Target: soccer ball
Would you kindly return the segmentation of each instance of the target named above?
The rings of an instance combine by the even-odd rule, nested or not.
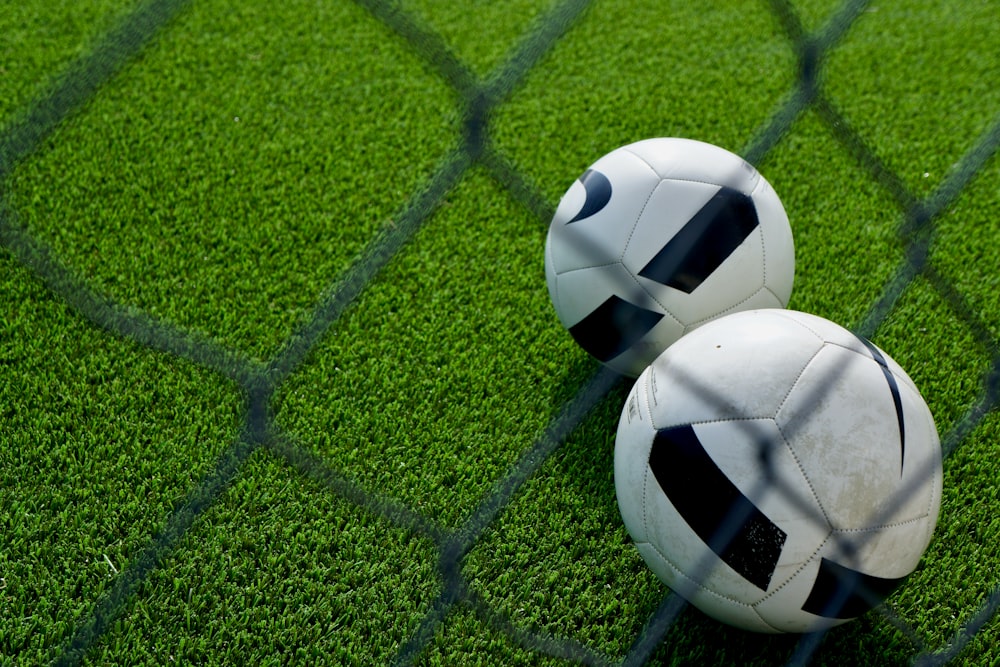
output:
[[[917,565],[936,525],[942,490],[941,450],[932,415],[911,379],[885,352],[830,321],[794,310],[768,309],[727,315],[699,328],[666,350],[637,379],[621,410],[614,455],[615,490],[624,524],[647,564],[662,581],[708,615],[737,627],[762,632],[812,632],[841,624],[880,603]]]
[[[741,158],[715,145],[681,138],[654,138],[626,145],[600,158],[565,192],[551,222],[545,247],[545,270],[549,293],[560,321],[587,352],[617,372],[635,378],[658,354],[688,331],[722,314],[755,308],[784,307],[790,297],[794,272],[794,247],[789,222],[778,196],[759,172]]]

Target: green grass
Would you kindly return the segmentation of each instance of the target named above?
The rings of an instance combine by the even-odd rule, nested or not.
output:
[[[903,632],[878,610],[827,634],[809,657],[814,664],[904,664],[928,652],[971,664],[997,664],[1000,621],[975,616],[1000,587],[1000,501],[995,470],[1000,423],[992,404],[982,404],[1000,336],[1000,161],[986,158],[974,179],[954,185],[1000,117],[1000,42],[992,3],[867,5],[822,60],[818,104],[792,109],[800,68],[779,3],[591,2],[536,55],[532,36],[565,5],[553,2],[192,2],[14,165],[6,154],[24,123],[141,4],[94,0],[80,3],[27,3],[0,11],[0,529],[0,666],[81,660],[84,664],[522,664],[621,663],[648,636],[652,664],[783,664],[800,648],[799,637],[763,637],[727,628],[688,607],[667,629],[654,626],[666,593],[630,544],[615,503],[612,464],[615,428],[627,381],[581,397],[598,368],[561,328],[548,300],[542,268],[547,213],[585,166],[618,145],[652,136],[688,136],[761,156],[757,164],[782,198],[796,234],[797,276],[791,306],[864,329],[907,370],[928,401],[949,453],[939,528],[918,571],[886,603]],[[933,220],[926,271],[892,289],[906,254],[904,200],[954,196]],[[466,99],[485,81],[495,85],[483,154],[466,131]],[[792,23],[821,35],[841,4],[813,0],[791,3]],[[330,327],[313,339],[308,326],[318,321]]]
[[[146,584],[149,594],[140,597],[87,659],[98,665],[126,660],[150,664],[216,662],[227,664],[249,660],[268,665],[290,659],[307,665],[318,661],[344,665],[360,659],[378,663],[389,661],[398,644],[408,639],[442,587],[434,572],[436,554],[431,543],[357,511],[355,507],[302,478],[263,451],[249,460],[223,498],[201,518]],[[151,637],[162,637],[164,641],[150,642]]]
[[[171,511],[209,470],[238,429],[240,401],[235,389],[208,372],[110,337],[81,321],[78,316],[39,287],[29,274],[4,256],[1,282],[5,305],[2,326],[4,381],[0,388],[3,448],[0,452],[0,517],[3,618],[0,624],[0,653],[23,664],[34,663],[90,612],[94,602],[156,534]]]

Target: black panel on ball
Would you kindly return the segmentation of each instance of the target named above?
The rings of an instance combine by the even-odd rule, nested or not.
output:
[[[566,224],[572,223],[592,216],[604,208],[610,200],[612,193],[612,186],[609,179],[603,174],[590,168],[578,179],[583,184],[585,191],[585,201],[580,211],[570,220]]]
[[[851,619],[857,617],[880,603],[902,582],[904,578],[882,578],[865,574],[823,558],[810,594],[801,608],[805,611],[822,617],[841,619]]]
[[[736,486],[716,464],[700,442],[692,426],[684,425],[656,431],[649,458],[649,466],[662,490],[681,517],[706,545],[728,565],[756,587],[766,592],[788,535],[758,509]]]
[[[640,276],[690,294],[722,265],[725,261],[760,224],[753,201],[748,195],[728,187],[722,187],[640,271]]]
[[[582,320],[569,328],[569,332],[581,347],[600,361],[607,362],[624,352],[654,328],[662,318],[663,314],[641,308],[613,294]]]

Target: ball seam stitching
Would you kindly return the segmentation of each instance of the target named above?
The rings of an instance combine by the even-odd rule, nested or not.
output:
[[[789,438],[785,434],[776,418],[773,421],[796,465],[802,477],[805,481],[813,498],[823,517],[826,522],[828,530],[833,530],[834,526],[817,493],[816,488],[803,466],[801,461],[794,449]]]
[[[800,370],[777,406],[772,416],[776,424],[778,421],[778,416],[789,399],[798,383],[806,371],[816,358],[825,346],[825,340],[805,363]]]
[[[765,285],[759,288],[754,292],[740,301],[725,308],[712,315],[685,325],[685,329],[689,330],[715,319],[738,308],[755,297],[763,291],[767,291],[774,295]],[[781,299],[777,299],[779,303]]]
[[[874,526],[870,526],[862,528],[831,528],[832,532],[837,533],[859,533],[876,532],[881,530],[899,527],[919,522],[924,520],[928,517],[929,513],[924,514],[910,519]]]

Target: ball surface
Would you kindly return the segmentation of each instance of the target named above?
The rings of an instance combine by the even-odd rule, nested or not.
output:
[[[732,314],[709,323],[673,344],[639,376],[625,402],[616,437],[614,469],[617,500],[627,529],[650,569],[673,590],[712,617],[738,627],[761,632],[811,632],[841,624],[875,606],[915,569],[929,542],[938,516],[942,487],[941,452],[933,417],[916,387],[900,366],[876,346],[827,320],[796,311],[769,309]]]
[[[634,378],[663,350],[687,332],[722,314],[755,308],[784,307],[790,297],[794,272],[794,251],[790,224],[778,196],[757,170],[735,154],[713,145],[683,138],[656,138],[625,145],[600,158],[565,192],[551,222],[546,242],[545,267],[548,291],[560,321],[587,352],[616,371]]]

